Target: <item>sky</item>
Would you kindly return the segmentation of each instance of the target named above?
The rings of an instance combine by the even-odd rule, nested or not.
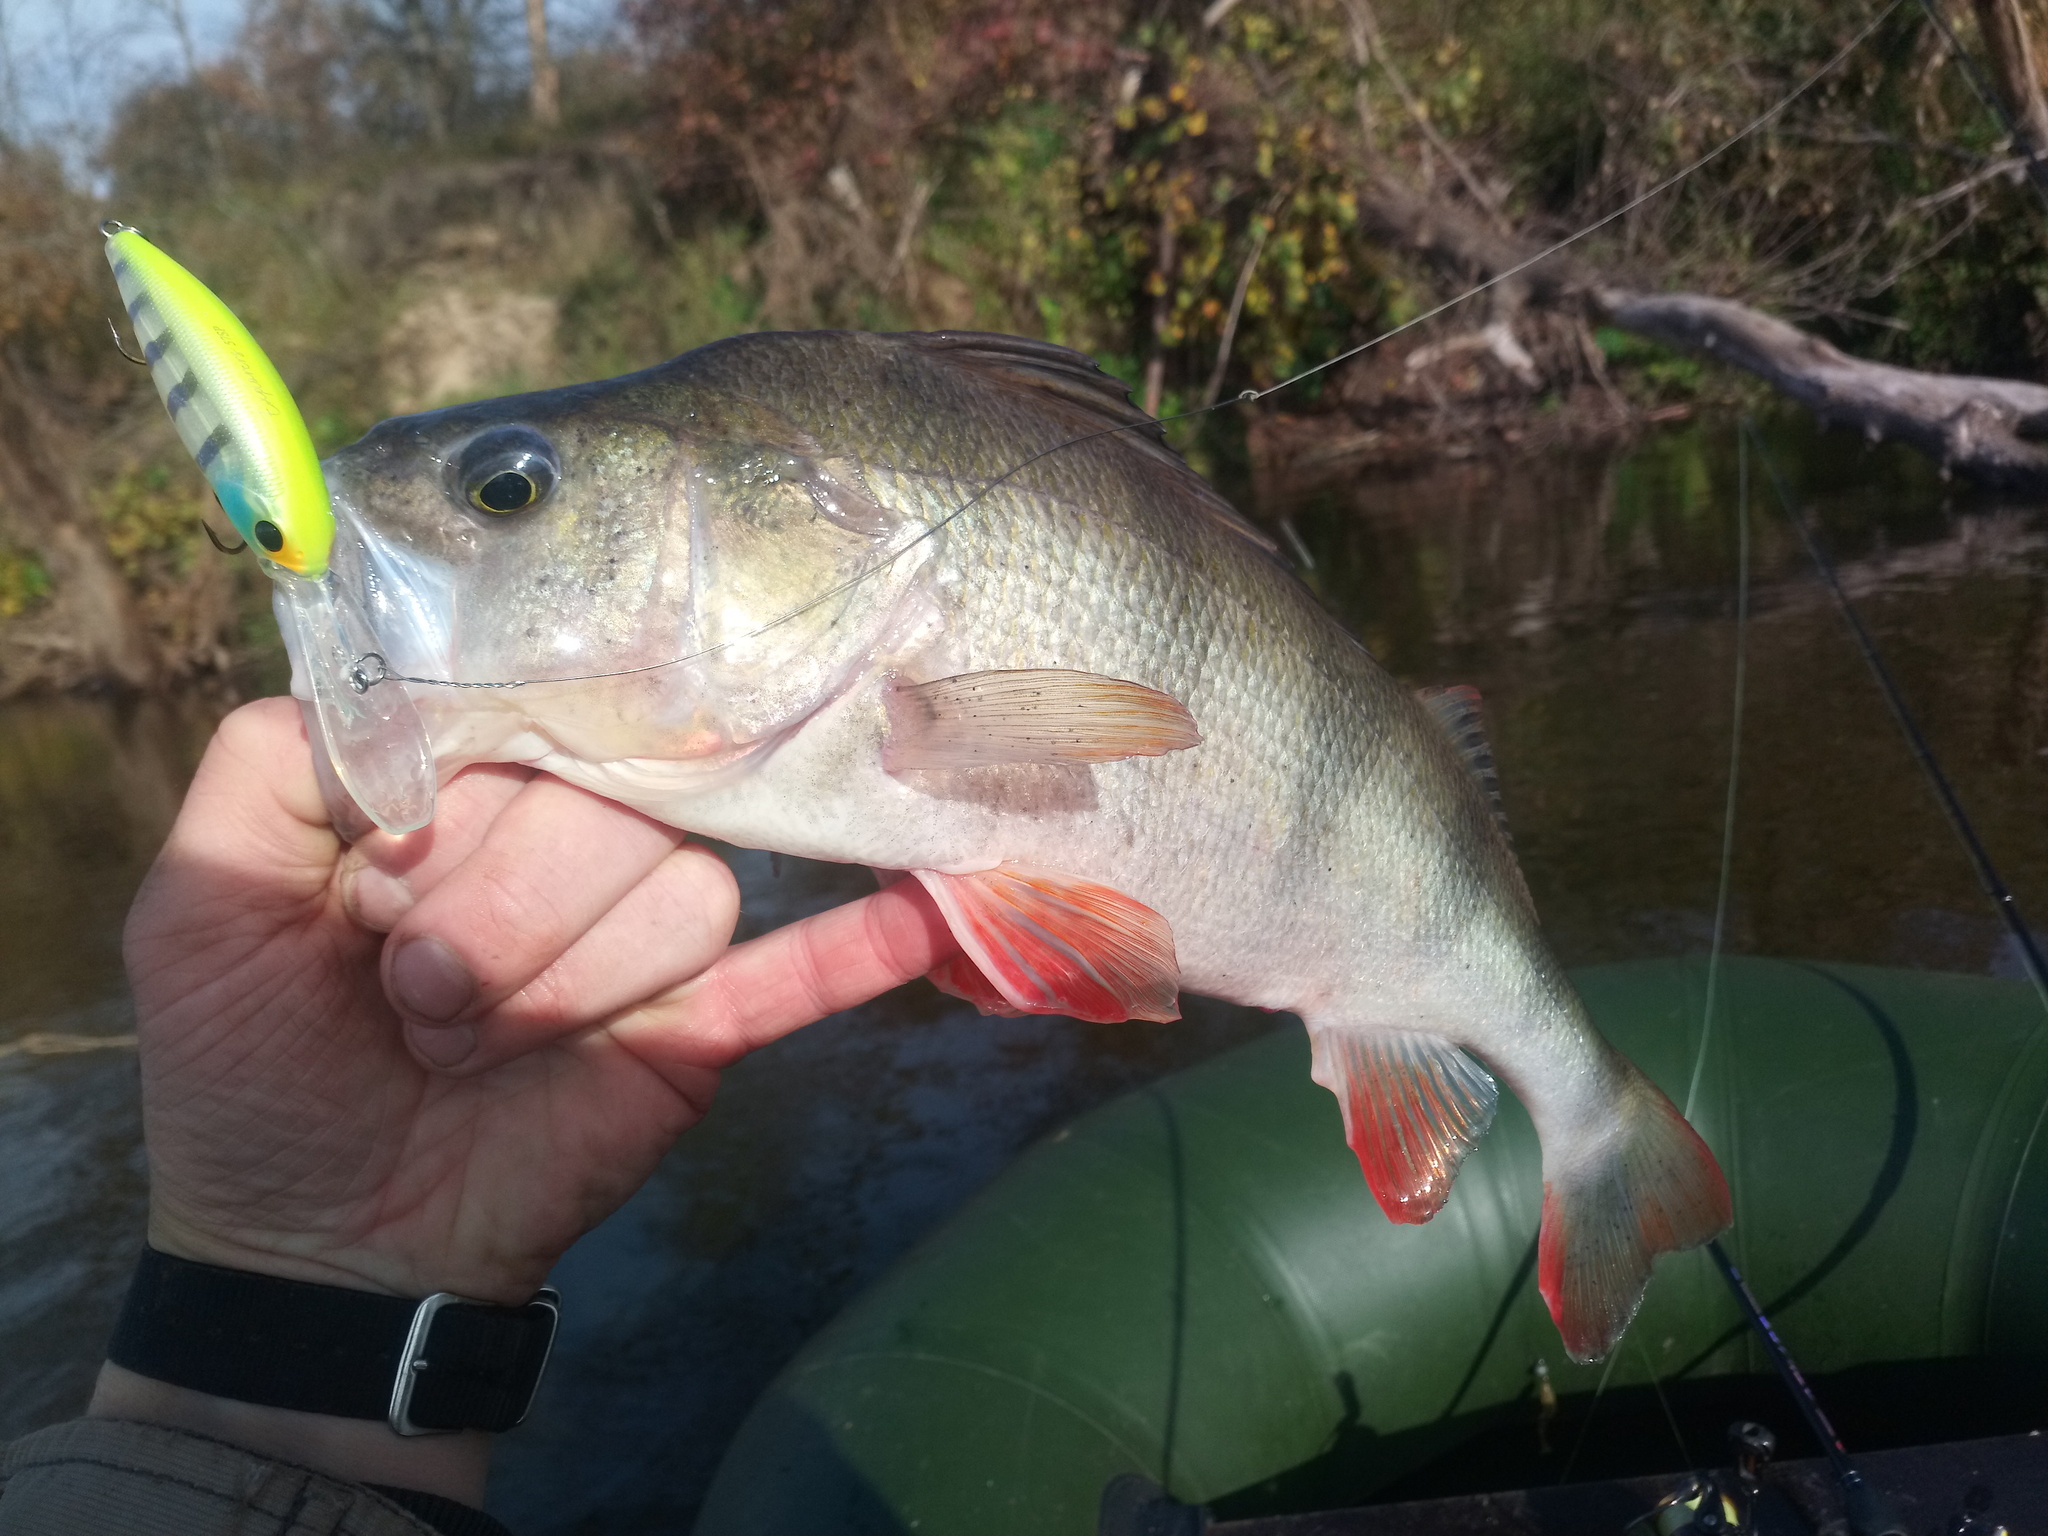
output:
[[[24,138],[66,141],[92,137],[108,121],[112,101],[137,82],[152,76],[173,76],[183,71],[180,50],[168,10],[150,0],[0,0],[0,120],[10,134]],[[186,13],[201,59],[216,56],[230,41],[241,17],[241,0],[185,0]]]
[[[0,130],[14,137],[57,144],[77,171],[89,174],[91,148],[111,118],[112,109],[124,93],[144,81],[179,77],[186,68],[174,18],[181,9],[202,65],[227,50],[240,28],[246,0],[0,0]],[[561,48],[603,30],[617,11],[616,0],[547,0],[552,32]]]

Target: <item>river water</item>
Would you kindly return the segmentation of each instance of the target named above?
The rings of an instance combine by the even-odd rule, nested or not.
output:
[[[1180,1025],[1083,1026],[1064,1020],[984,1021],[920,983],[765,1049],[731,1072],[715,1108],[632,1202],[567,1256],[557,1276],[569,1305],[559,1349],[533,1420],[504,1445],[492,1505],[523,1534],[684,1529],[727,1440],[758,1391],[811,1332],[1038,1136],[1116,1094],[1274,1026],[1269,1017],[1194,1000]],[[1704,951],[1712,935],[1731,741],[1738,480],[1733,424],[1712,421],[1659,431],[1623,451],[1462,463],[1262,494],[1259,512],[1297,532],[1314,586],[1397,674],[1416,683],[1471,683],[1482,691],[1517,847],[1548,931],[1567,964]],[[118,953],[119,925],[221,706],[201,701],[60,701],[0,706],[0,1440],[81,1406],[141,1232],[146,1190]],[[2014,955],[1761,477],[1752,488],[1753,610],[1728,930],[1730,950],[1972,971],[2014,971]],[[2048,533],[2039,514],[1942,482],[1921,459],[1781,423],[1770,453],[1824,533],[1845,580],[2023,907],[2048,913]],[[751,931],[871,890],[864,872],[735,852]]]

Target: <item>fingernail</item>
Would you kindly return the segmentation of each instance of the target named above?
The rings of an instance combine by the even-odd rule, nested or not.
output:
[[[458,955],[445,942],[430,936],[411,940],[392,957],[390,974],[393,999],[402,1010],[422,1020],[438,1023],[453,1019],[475,1000],[478,984]]]
[[[374,932],[389,932],[414,903],[415,898],[406,879],[366,865],[344,874],[342,898],[351,915],[358,924]]]
[[[474,1026],[430,1027],[412,1024],[407,1026],[407,1038],[413,1050],[433,1066],[446,1069],[455,1067],[471,1055],[476,1045],[477,1033]]]

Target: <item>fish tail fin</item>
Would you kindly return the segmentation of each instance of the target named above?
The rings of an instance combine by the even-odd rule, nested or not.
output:
[[[1628,1076],[1613,1119],[1602,1127],[1597,1140],[1554,1166],[1547,1148],[1537,1282],[1571,1357],[1582,1362],[1604,1357],[1636,1313],[1657,1254],[1691,1248],[1709,1240],[1731,1225],[1732,1207],[1726,1181],[1711,1151],[1669,1099],[1624,1059]]]

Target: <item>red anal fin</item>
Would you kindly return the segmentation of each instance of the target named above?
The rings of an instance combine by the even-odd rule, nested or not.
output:
[[[1656,1087],[1637,1072],[1614,1115],[1620,1134],[1604,1134],[1597,1152],[1553,1170],[1547,1153],[1538,1262],[1538,1285],[1571,1357],[1582,1362],[1600,1358],[1612,1348],[1639,1306],[1656,1255],[1704,1244],[1732,1223],[1732,1204],[1724,1176],[1703,1140]]]
[[[927,870],[911,871],[931,894],[976,972],[1017,1012],[1063,1014],[1097,1023],[1137,1018],[1164,1022],[1177,1019],[1178,969],[1170,927],[1158,913],[1110,887],[1050,871],[1007,865],[958,876]],[[941,986],[980,1004],[969,981],[953,969]]]
[[[917,684],[896,682],[884,693],[890,728],[884,747],[884,766],[890,771],[963,768],[999,763],[1091,763],[1162,754],[1198,745],[1202,738],[1186,708],[1170,695],[1136,683],[1085,672],[1057,669],[974,672]]]
[[[1428,1221],[1444,1204],[1462,1159],[1491,1123],[1499,1095],[1492,1077],[1461,1049],[1441,1037],[1418,1033],[1338,1028],[1312,1028],[1313,1078],[1338,1097],[1348,1141],[1381,1208],[1396,1223],[1418,1224]]]

